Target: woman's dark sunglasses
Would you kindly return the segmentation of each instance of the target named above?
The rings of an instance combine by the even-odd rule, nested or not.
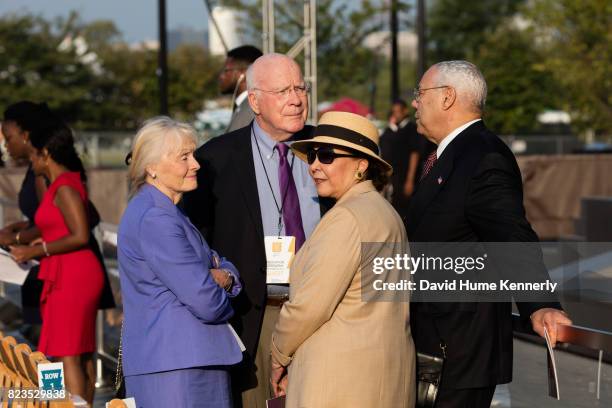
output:
[[[335,153],[332,148],[320,148],[316,149],[312,148],[307,151],[307,160],[308,164],[312,164],[318,158],[319,162],[323,164],[331,164],[336,158],[341,157],[357,157],[351,154],[347,154]]]

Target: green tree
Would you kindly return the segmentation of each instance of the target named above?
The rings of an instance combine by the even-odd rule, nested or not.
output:
[[[517,28],[511,21],[507,21],[495,31],[485,37],[475,57],[476,62],[488,82],[488,94],[485,117],[488,126],[495,131],[502,134],[528,133],[538,130],[537,115],[545,109],[557,109],[560,105],[560,94],[557,84],[552,75],[542,63],[542,55],[534,49],[532,37],[528,31]]]
[[[47,101],[50,107],[57,109],[67,120],[76,121],[84,117],[82,101],[88,98],[89,88],[93,75],[89,67],[79,61],[78,56],[71,50],[61,51],[57,49],[61,41],[55,26],[39,17],[28,15],[8,15],[0,19],[0,79],[2,83],[0,90],[0,103],[3,107],[22,99],[28,99],[38,101]]]
[[[432,7],[429,18],[429,59],[431,63],[443,60],[466,59],[476,64],[481,70],[487,81],[488,87],[487,104],[485,110],[485,118],[489,126],[498,133],[509,134],[537,132],[541,127],[537,120],[538,114],[549,109],[558,109],[562,107],[560,90],[556,80],[544,62],[544,55],[534,44],[534,33],[529,29],[522,12],[526,2],[522,0],[491,0],[467,3],[459,0],[437,0]]]
[[[104,20],[96,20],[73,29],[74,31],[78,31],[84,38],[91,49],[97,52],[102,52],[105,50],[122,41],[121,33],[112,21]]]
[[[471,1],[467,2],[462,0],[436,0],[430,8],[427,18],[429,52],[428,57],[430,64],[443,60],[464,59],[471,60],[476,57],[481,46],[487,36],[496,31],[497,27],[503,23],[507,18],[514,15],[519,7],[526,0],[493,0]]]
[[[99,54],[104,72],[93,81],[91,91],[94,96],[89,105],[89,109],[94,117],[93,122],[96,128],[103,129],[134,129],[146,119],[158,113],[158,87],[156,74],[157,62],[157,51],[144,49],[136,50],[129,49],[125,44],[115,44],[115,46],[107,48]]]
[[[527,7],[526,14],[533,22],[532,29],[538,41],[536,45],[544,54],[543,64],[552,72],[560,87],[567,97],[563,103],[565,108],[572,116],[572,123],[581,130],[592,129],[596,135],[612,135],[612,3],[608,0],[534,0]]]
[[[203,47],[195,45],[181,45],[169,55],[170,79],[169,94],[170,110],[176,113],[177,117],[184,119],[192,119],[194,113],[202,109],[203,99],[214,98],[219,95],[217,78],[224,61],[220,58],[211,56]]]
[[[32,15],[6,15],[0,19],[0,108],[22,99],[45,101],[76,128],[83,130],[90,129],[134,129],[145,119],[158,114],[157,50],[134,49],[122,42],[121,34],[112,22],[103,20],[83,23],[77,13],[72,12],[65,18],[58,18],[51,22]],[[217,96],[216,76],[221,66],[219,58],[211,57],[202,47],[190,46],[181,46],[169,54],[169,98],[171,115],[190,121],[201,108],[205,98]]]

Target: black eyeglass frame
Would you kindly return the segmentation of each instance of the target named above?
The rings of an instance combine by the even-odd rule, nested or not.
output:
[[[292,91],[295,92],[298,97],[303,97],[309,94],[311,90],[311,85],[309,82],[305,82],[303,86],[289,86],[283,89],[279,90],[268,90],[260,88],[252,88],[252,90],[260,91],[266,93],[282,98],[288,98]]]
[[[439,89],[446,88],[451,88],[451,86],[446,85],[443,85],[439,86],[424,88],[417,87],[413,89],[413,99],[418,102],[419,102],[422,95],[424,93],[429,90]]]
[[[306,153],[307,161],[309,165],[314,163],[315,159],[318,159],[320,163],[325,164],[331,164],[336,158],[347,157],[359,157],[353,154],[349,154],[337,153],[333,151],[333,148],[327,147],[320,147],[318,148],[309,148]],[[327,155],[322,157],[321,158],[321,154]]]

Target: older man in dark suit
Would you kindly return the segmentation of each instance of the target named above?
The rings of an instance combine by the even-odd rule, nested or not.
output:
[[[288,147],[293,141],[311,137],[312,126],[305,126],[308,110],[308,86],[304,81],[300,68],[292,58],[278,54],[266,54],[255,61],[246,73],[249,104],[255,114],[255,120],[248,126],[213,139],[197,150],[196,157],[200,164],[198,189],[185,197],[185,208],[192,221],[204,234],[212,247],[224,254],[240,271],[243,282],[243,291],[233,304],[236,315],[232,322],[247,348],[243,364],[237,367],[232,378],[236,405],[265,408],[269,392],[269,362],[271,335],[282,304],[288,297],[288,286],[267,284],[265,237],[289,236],[294,238],[296,252],[318,223],[323,211],[330,207],[330,202],[320,201],[313,181],[308,172],[308,165],[300,160],[296,160]]]
[[[424,164],[422,179],[413,197],[408,218],[408,236],[411,242],[470,242],[481,243],[506,242],[537,242],[538,238],[525,217],[521,176],[514,156],[504,143],[486,128],[481,118],[487,91],[486,82],[477,67],[467,61],[446,61],[434,65],[423,75],[412,104],[416,109],[417,130],[438,146]],[[473,408],[490,407],[496,384],[511,382],[512,373],[512,346],[511,301],[492,303],[413,303],[411,323],[417,351],[441,355],[441,339],[446,343],[446,363],[436,408],[468,407]],[[553,344],[556,340],[557,325],[572,323],[557,302],[516,302],[522,317],[531,319],[532,328],[542,337],[546,326]],[[539,250],[532,256],[518,256],[502,259],[516,271],[526,267],[535,273],[529,279],[547,279]]]

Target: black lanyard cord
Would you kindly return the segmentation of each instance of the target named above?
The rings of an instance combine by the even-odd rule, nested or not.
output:
[[[279,215],[279,235],[281,229],[282,221],[282,217],[285,201],[285,199],[289,189],[289,185],[281,195],[281,206],[279,206],[276,198],[274,192],[263,158],[258,141],[258,139],[252,128],[251,133],[256,145],[261,163],[275,204],[277,210]],[[294,164],[295,155],[293,155],[291,161],[290,166],[291,172]],[[278,149],[279,157],[281,153]]]

